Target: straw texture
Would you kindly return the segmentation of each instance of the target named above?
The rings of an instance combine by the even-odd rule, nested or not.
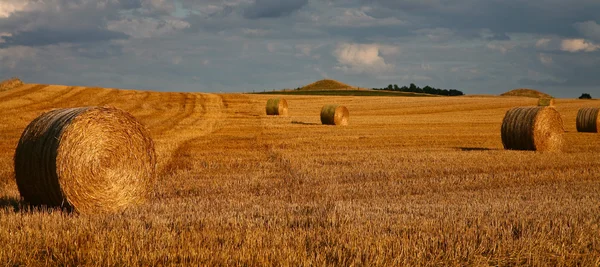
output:
[[[156,163],[154,145],[148,131],[129,113],[110,107],[82,107],[55,110],[45,113],[32,121],[25,129],[18,143],[14,158],[17,186],[23,199],[33,205],[62,208],[83,213],[97,213],[119,211],[130,205],[142,203],[150,192],[155,181],[155,167]]]
[[[277,98],[273,98],[275,99],[270,99],[267,101],[266,110],[267,115],[274,115],[287,116],[288,114],[288,107],[287,102],[285,99]]]
[[[600,108],[591,108],[581,108],[578,112],[576,120],[577,132],[591,132],[595,133],[599,132],[598,126],[600,126],[600,122],[598,121],[600,118],[598,115]]]
[[[559,113],[554,108],[548,107],[516,107],[509,110],[506,114],[504,118],[501,130],[502,141],[505,149],[516,150],[553,151],[561,151],[563,147],[563,136],[564,130],[562,120]]]
[[[329,125],[337,125],[344,126],[348,125],[349,113],[348,109],[344,106],[336,105],[326,105],[322,107],[320,116],[322,124]]]

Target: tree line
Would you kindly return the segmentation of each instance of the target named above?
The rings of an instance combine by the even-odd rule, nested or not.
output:
[[[438,95],[451,96],[460,96],[465,94],[462,91],[454,89],[440,89],[429,86],[428,85],[422,88],[417,86],[412,82],[408,87],[406,86],[398,87],[397,83],[393,85],[391,84],[386,87],[382,88],[372,88],[375,90],[384,90],[397,91],[406,92],[421,93]]]

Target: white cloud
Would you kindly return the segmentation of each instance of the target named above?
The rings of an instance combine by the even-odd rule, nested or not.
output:
[[[395,65],[386,63],[384,59],[380,54],[388,55],[399,52],[399,50],[391,46],[387,46],[378,44],[358,44],[342,43],[336,46],[333,55],[337,58],[339,65],[335,67],[345,72],[356,73],[375,73],[386,72],[394,69]]]
[[[25,7],[27,3],[27,1],[21,0],[2,0],[2,2],[0,2],[0,18],[5,18],[9,17],[12,13],[23,10]]]
[[[596,45],[591,42],[587,41],[584,39],[564,39],[561,44],[561,50],[569,52],[577,52],[581,51],[588,52],[592,52],[597,50],[600,49],[600,45]]]

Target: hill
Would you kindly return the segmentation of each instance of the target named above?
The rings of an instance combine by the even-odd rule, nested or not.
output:
[[[23,85],[23,83],[19,78],[15,77],[2,81],[0,81],[0,91],[3,91],[11,89]]]
[[[340,90],[358,90],[359,88],[334,80],[330,79],[323,79],[300,88],[299,90],[309,91],[313,91]]]
[[[524,88],[519,88],[521,89],[515,89],[501,94],[501,96],[518,96],[522,97],[541,98],[552,98],[552,96],[550,95],[536,90]]]

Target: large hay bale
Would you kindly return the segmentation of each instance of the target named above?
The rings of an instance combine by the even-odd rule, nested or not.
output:
[[[549,107],[516,107],[509,110],[506,114],[504,118],[501,130],[502,141],[505,149],[516,150],[553,151],[561,151],[563,146],[563,136],[564,130],[562,120],[560,115],[556,109]]]
[[[540,98],[538,101],[538,106],[553,106],[555,105],[555,101],[554,98]]]
[[[600,123],[598,114],[600,110],[599,108],[581,108],[578,112],[576,120],[577,132],[591,132],[595,133],[599,132]]]
[[[267,115],[274,115],[287,116],[288,114],[288,107],[287,102],[285,99],[277,98],[273,98],[275,99],[270,99],[267,101],[266,110]]]
[[[16,182],[20,193],[24,201],[36,206],[56,207],[84,213],[101,213],[121,210],[127,206],[142,203],[152,190],[155,179],[155,167],[156,163],[154,145],[147,129],[127,112],[111,107],[81,107],[77,108],[58,109],[47,112],[32,121],[23,132],[16,149],[14,158]]]
[[[339,125],[343,126],[348,125],[349,113],[348,109],[344,106],[336,105],[326,105],[322,107],[320,116],[322,124],[331,125]]]

